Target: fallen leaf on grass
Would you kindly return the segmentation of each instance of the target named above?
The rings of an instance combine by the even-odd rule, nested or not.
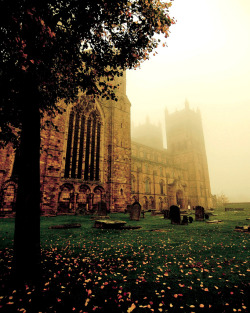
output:
[[[133,311],[136,307],[137,306],[133,303],[129,309],[128,307],[127,313],[129,313]]]

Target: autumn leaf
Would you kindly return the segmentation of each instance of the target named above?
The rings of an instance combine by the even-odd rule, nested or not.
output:
[[[127,313],[129,313],[133,311],[136,307],[136,306],[133,302],[132,305],[131,305],[129,309],[128,307]]]

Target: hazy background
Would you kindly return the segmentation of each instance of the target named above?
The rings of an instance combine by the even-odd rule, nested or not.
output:
[[[143,63],[140,69],[127,71],[127,94],[132,104],[131,112],[132,122],[136,125],[144,123],[147,115],[154,124],[160,123],[164,128],[164,109],[167,108],[170,113],[184,108],[185,98],[189,103],[191,109],[200,109],[202,117],[212,194],[219,194],[223,193],[232,201],[250,201],[250,0],[174,0],[169,14],[177,20],[177,24],[172,26],[167,48],[159,48],[157,56],[152,56],[150,60]]]

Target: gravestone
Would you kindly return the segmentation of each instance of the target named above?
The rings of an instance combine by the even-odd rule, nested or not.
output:
[[[243,226],[237,226],[235,227],[235,231],[240,232],[246,232],[250,233],[250,226],[249,225],[245,225]]]
[[[207,221],[209,218],[209,214],[205,213],[204,216]]]
[[[130,220],[132,220],[139,221],[141,212],[141,206],[139,202],[134,202],[132,205],[130,212]]]
[[[183,225],[188,225],[188,219],[187,215],[184,215],[181,223]]]
[[[181,221],[180,212],[180,208],[176,205],[172,205],[170,208],[169,217],[171,220],[171,224],[175,224],[179,225]]]
[[[205,218],[204,207],[200,206],[196,206],[195,209],[195,221],[204,221]]]
[[[188,220],[189,218],[189,223],[192,223],[193,222],[193,218],[194,217],[190,216],[189,216]]]
[[[122,229],[126,223],[125,221],[115,220],[108,220],[104,219],[102,220],[96,220],[94,226],[94,228],[113,229]]]
[[[222,220],[209,220],[211,221],[206,221],[206,223],[212,223],[213,225],[213,223],[217,224],[222,222]]]
[[[97,214],[99,216],[107,216],[107,207],[106,202],[102,201],[100,201],[99,203],[98,201],[98,205]]]
[[[169,210],[165,209],[166,210],[163,210],[164,219],[169,219]]]
[[[81,226],[81,224],[77,223],[74,223],[70,224],[63,224],[50,226],[49,229],[67,229],[76,228],[80,228]]]

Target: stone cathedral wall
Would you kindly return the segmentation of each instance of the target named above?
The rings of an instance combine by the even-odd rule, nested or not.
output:
[[[41,131],[41,157],[40,161],[41,181],[41,214],[80,214],[95,212],[99,202],[104,201],[110,212],[122,212],[135,201],[139,201],[144,210],[162,211],[175,203],[184,209],[198,205],[208,208],[211,206],[211,194],[204,139],[200,114],[189,109],[187,105],[184,110],[171,114],[166,113],[166,132],[168,143],[168,148],[164,149],[162,143],[161,130],[157,129],[153,147],[142,142],[154,136],[152,129],[158,128],[149,124],[149,120],[142,128],[142,136],[135,141],[131,139],[130,110],[131,105],[126,95],[126,75],[118,79],[120,84],[117,94],[118,101],[102,99],[94,99],[81,93],[77,102],[66,107],[65,113],[54,116],[46,116],[42,122],[43,126],[46,120],[51,120],[56,127],[44,127]],[[0,150],[0,215],[11,214],[15,212],[15,203],[17,188],[17,178],[16,174],[17,160],[13,147],[9,144],[6,148]],[[66,105],[62,101],[58,104],[62,107]],[[141,133],[137,130],[137,135]]]

